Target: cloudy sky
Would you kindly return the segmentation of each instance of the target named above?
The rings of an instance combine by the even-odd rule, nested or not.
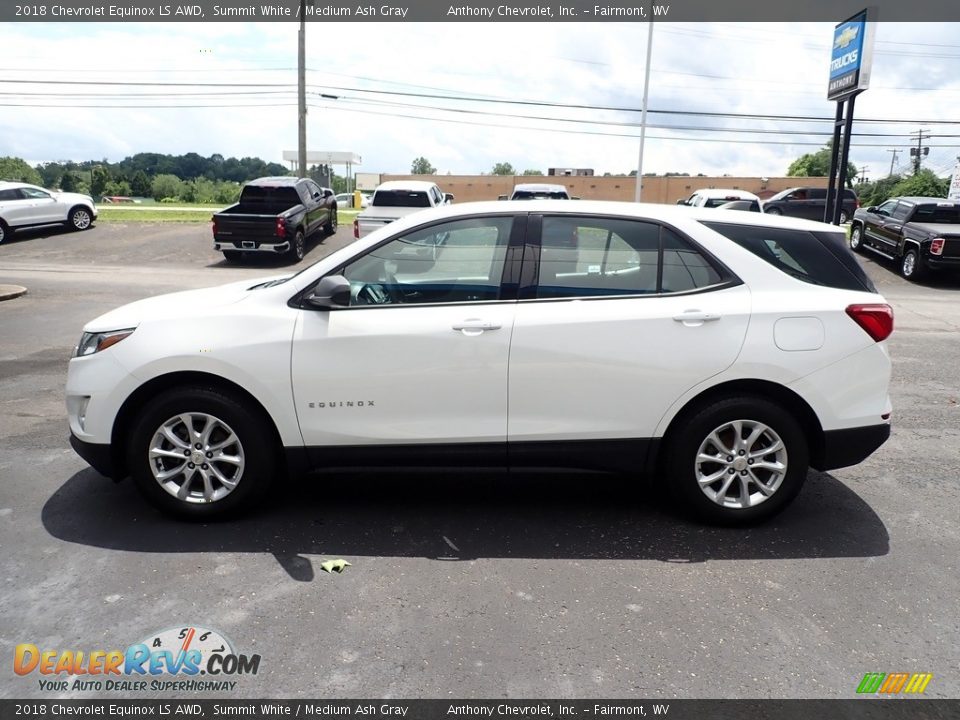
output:
[[[357,172],[408,172],[413,159],[423,155],[442,173],[488,173],[496,162],[509,162],[518,170],[589,166],[598,172],[626,173],[637,167],[647,28],[641,23],[448,23],[313,23],[307,29],[308,149],[356,152],[363,161]],[[102,159],[114,162],[138,152],[259,157],[280,163],[283,151],[297,147],[296,67],[297,23],[11,23],[0,24],[0,156],[18,156],[31,162]],[[716,117],[701,113],[831,118],[836,106],[825,98],[833,23],[785,24],[747,23],[657,23],[654,34],[644,172],[782,176],[793,159],[822,147],[831,133],[832,121],[788,121],[766,117]],[[851,160],[873,180],[888,173],[896,149],[894,168],[909,168],[908,149],[921,129],[931,149],[924,166],[948,176],[960,151],[960,23],[879,23],[871,89],[858,98]]]

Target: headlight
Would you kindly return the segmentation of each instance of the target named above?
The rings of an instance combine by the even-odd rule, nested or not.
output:
[[[126,338],[134,332],[135,328],[124,329],[94,333],[83,333],[80,341],[75,349],[73,357],[81,357],[91,355],[106,349]]]

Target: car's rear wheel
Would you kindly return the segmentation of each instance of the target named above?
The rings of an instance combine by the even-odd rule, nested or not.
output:
[[[83,206],[73,207],[68,216],[68,224],[71,229],[79,231],[88,229],[92,223],[92,215],[89,209]]]
[[[841,210],[839,214],[839,223],[844,224],[848,222],[849,216],[846,210]]]
[[[224,250],[223,254],[226,260],[230,262],[238,262],[242,260],[243,256],[243,252],[235,250]]]
[[[785,508],[799,492],[806,477],[809,462],[807,440],[798,422],[782,407],[760,397],[744,396],[714,402],[689,415],[672,431],[667,450],[667,466],[673,495],[687,511],[704,521],[726,525],[755,523],[773,516]]]
[[[920,281],[926,274],[926,268],[920,255],[919,250],[915,247],[909,247],[901,259],[900,266],[900,274],[906,279],[915,282]]]
[[[862,248],[863,228],[858,224],[854,224],[851,229],[849,243],[850,247],[853,251],[860,252]]]
[[[288,257],[291,262],[299,262],[305,257],[305,237],[303,231],[298,228],[291,243],[291,246],[288,252]]]
[[[277,457],[271,434],[264,420],[231,394],[212,387],[191,386],[167,390],[147,404],[133,430],[128,447],[128,465],[137,487],[150,502],[163,511],[185,519],[207,519],[229,515],[252,505],[268,492]]]
[[[782,211],[778,208],[774,207],[775,208],[765,209],[765,214],[774,215],[782,215]]]
[[[9,230],[7,225],[0,219],[0,243],[4,242],[8,238],[10,234],[10,230]]]

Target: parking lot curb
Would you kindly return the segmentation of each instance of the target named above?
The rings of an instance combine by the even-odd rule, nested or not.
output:
[[[27,292],[27,288],[18,285],[0,284],[0,301],[12,299],[19,297]]]

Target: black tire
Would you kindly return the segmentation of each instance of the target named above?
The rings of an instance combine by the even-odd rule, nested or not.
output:
[[[302,229],[297,229],[293,239],[291,241],[291,245],[288,251],[287,256],[290,262],[297,263],[303,260],[306,252],[305,247],[305,237]]]
[[[782,211],[778,208],[774,207],[774,208],[767,209],[766,208],[765,213],[771,215],[783,215]]]
[[[240,262],[243,258],[243,251],[233,250],[224,250],[223,254],[226,260],[230,262]]]
[[[8,227],[4,221],[0,220],[0,243],[1,243],[8,239],[12,234]]]
[[[927,273],[927,269],[921,256],[918,248],[909,245],[901,259],[899,268],[901,276],[910,281],[917,282],[923,279]]]
[[[335,234],[337,230],[338,224],[337,210],[335,207],[331,212],[330,218],[327,223],[323,227],[323,232],[329,236]]]
[[[806,477],[809,465],[809,454],[807,440],[800,425],[792,415],[780,406],[760,397],[740,396],[714,402],[685,416],[669,436],[665,466],[672,495],[688,513],[705,522],[721,525],[741,525],[761,522],[779,513],[796,497]],[[741,436],[756,429],[760,433],[749,447],[736,447],[737,423],[741,423]],[[710,436],[722,442],[730,454],[722,453]],[[717,462],[700,460],[701,453],[719,458]],[[716,474],[716,481],[701,486],[700,478],[707,480]],[[773,467],[777,464],[784,469],[781,473],[763,466],[759,463]],[[782,447],[782,452],[775,446],[778,439]],[[761,484],[769,491],[761,493]]]
[[[854,223],[851,228],[849,242],[851,250],[858,252],[862,252],[863,248],[863,228],[861,224]]]
[[[844,224],[848,222],[849,216],[846,210],[841,209],[839,216],[839,223]]]
[[[93,217],[90,209],[85,206],[76,206],[69,211],[67,224],[70,229],[77,231],[81,231],[89,229],[92,225]]]
[[[247,407],[230,393],[207,386],[188,386],[165,391],[146,404],[134,426],[127,449],[128,466],[136,486],[149,502],[164,512],[183,519],[204,520],[227,517],[254,505],[263,498],[277,469],[278,456],[271,430],[257,411]],[[210,449],[196,448],[198,437],[187,444],[187,426],[182,417],[191,418],[191,425]],[[202,473],[210,476],[211,499],[204,499],[205,482]],[[155,473],[173,472],[165,489]],[[188,499],[180,499],[172,493],[185,485]],[[150,448],[156,448],[171,455],[151,458]],[[216,473],[235,484],[232,489],[217,479]],[[198,462],[204,458],[211,459],[206,469]],[[169,427],[169,433],[159,437],[165,425]],[[217,462],[217,452],[228,459]],[[177,445],[170,440],[171,435],[179,439]],[[182,461],[177,457],[182,451],[185,457]],[[235,442],[228,442],[231,432]],[[217,444],[228,443],[218,450]]]

